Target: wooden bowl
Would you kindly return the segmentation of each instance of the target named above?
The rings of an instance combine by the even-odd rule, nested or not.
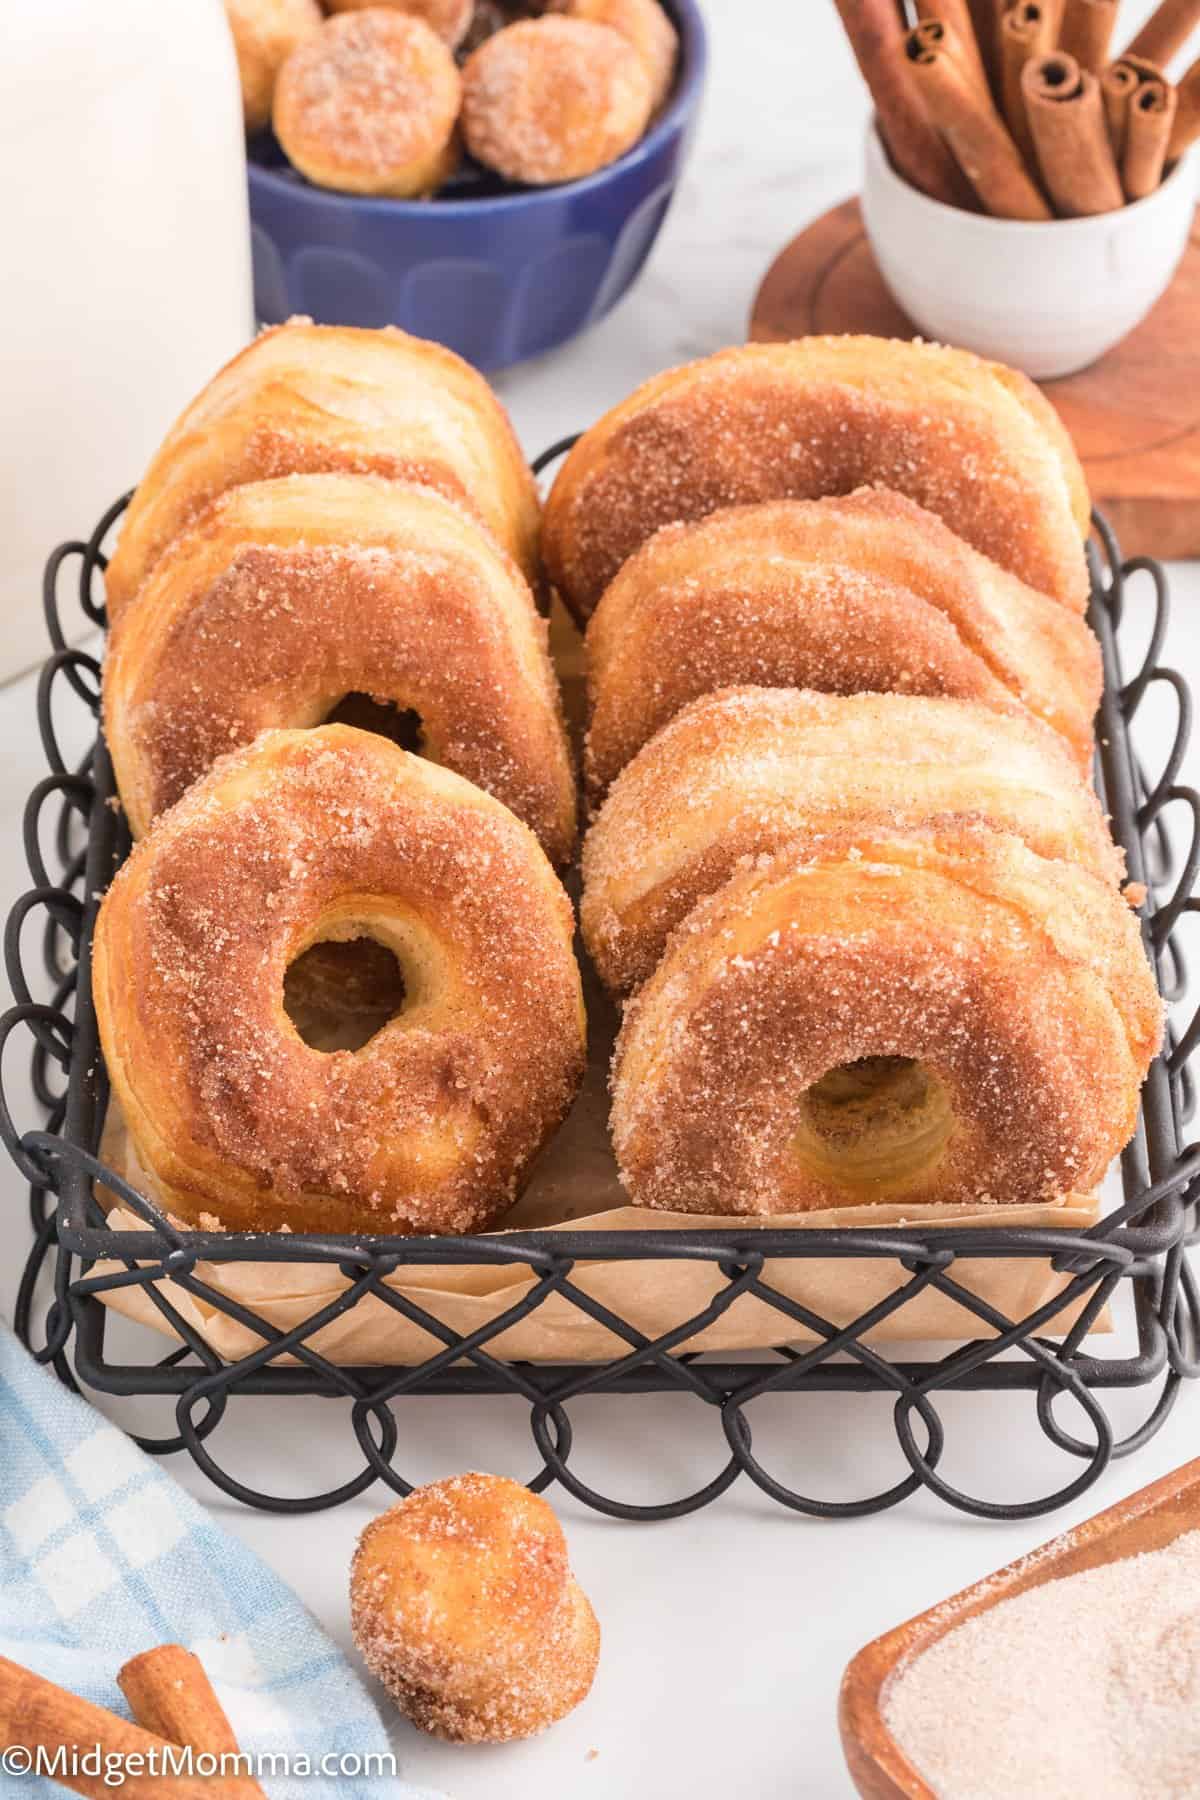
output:
[[[965,1620],[1044,1582],[1109,1564],[1135,1554],[1165,1548],[1184,1532],[1200,1527],[1200,1457],[1010,1565],[868,1644],[855,1657],[844,1674],[839,1701],[839,1726],[848,1767],[859,1794],[870,1800],[937,1800],[933,1792],[905,1756],[883,1721],[882,1704],[887,1682],[900,1665],[924,1651]]]

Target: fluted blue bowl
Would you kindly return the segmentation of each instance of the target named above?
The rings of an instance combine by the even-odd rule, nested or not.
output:
[[[707,36],[696,0],[664,0],[680,34],[681,54],[673,93],[645,137],[618,161],[589,177],[550,188],[516,188],[470,166],[434,199],[415,201],[359,197],[314,187],[292,168],[269,133],[248,145],[255,300],[259,319],[272,324],[300,312],[323,322],[375,327],[389,323],[448,345],[483,370],[497,370],[560,344],[608,313],[637,276],[665,218],[689,148],[705,74]]]

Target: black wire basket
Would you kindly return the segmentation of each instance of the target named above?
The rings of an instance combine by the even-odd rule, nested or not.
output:
[[[1200,1036],[1200,1014],[1169,1036],[1145,1083],[1137,1133],[1119,1162],[1123,1197],[1093,1229],[762,1229],[518,1232],[461,1239],[236,1234],[177,1229],[142,1195],[97,1159],[108,1094],[90,988],[90,941],[99,897],[130,846],[102,733],[79,766],[67,765],[54,722],[63,690],[97,719],[100,663],[68,643],[59,604],[71,573],[81,625],[103,627],[103,545],[125,501],[110,508],[88,540],[61,545],[46,568],[45,607],[53,650],[38,687],[38,723],[51,771],[30,794],[23,833],[33,884],[9,918],[4,952],[16,1003],[0,1020],[0,1052],[18,1030],[32,1037],[32,1087],[44,1126],[22,1132],[0,1087],[0,1135],[29,1185],[34,1242],[19,1292],[15,1321],[22,1339],[68,1383],[106,1394],[175,1396],[177,1434],[136,1440],[153,1453],[188,1452],[221,1490],[252,1506],[288,1512],[332,1507],[380,1480],[401,1494],[412,1486],[397,1461],[403,1403],[415,1395],[518,1397],[540,1462],[531,1487],[561,1486],[598,1511],[635,1520],[676,1517],[715,1501],[742,1475],[793,1511],[827,1517],[873,1514],[925,1489],[965,1512],[1000,1519],[1049,1513],[1088,1489],[1112,1459],[1136,1451],[1161,1426],[1184,1380],[1200,1374],[1200,1298],[1184,1249],[1197,1234],[1200,1150],[1185,1138],[1194,1098],[1188,1063]],[[1134,881],[1147,884],[1144,937],[1166,998],[1182,997],[1186,980],[1179,932],[1200,862],[1200,795],[1176,781],[1191,725],[1187,684],[1160,661],[1169,603],[1162,571],[1146,558],[1124,564],[1103,519],[1095,519],[1090,618],[1104,649],[1105,689],[1097,726],[1097,783]],[[649,1506],[609,1497],[573,1465],[572,1401],[599,1393],[626,1397],[681,1393],[704,1402],[724,1460],[718,1475],[694,1490]],[[801,1433],[806,1398],[827,1394],[895,1397],[885,1435],[908,1464],[903,1480],[863,1498],[814,1498],[799,1492],[755,1456],[748,1407],[764,1395],[784,1396]],[[206,1441],[241,1394],[329,1397],[350,1434],[357,1473],[331,1490],[300,1498],[255,1490],[221,1467]],[[1041,1430],[1074,1472],[1052,1492],[1013,1505],[966,1493],[938,1471],[947,1437],[936,1400],[952,1390],[993,1390],[1034,1411]],[[651,1338],[575,1280],[581,1264],[678,1260],[707,1265],[712,1300],[664,1334]],[[394,1271],[432,1266],[522,1267],[533,1279],[521,1299],[484,1327],[462,1334],[385,1281]],[[244,1261],[323,1265],[346,1282],[336,1299],[284,1332],[202,1278],[197,1265]],[[313,1348],[315,1333],[371,1294],[442,1346],[413,1366],[341,1367]],[[839,1326],[774,1287],[781,1259],[882,1259],[895,1269],[895,1292]],[[489,1346],[554,1295],[606,1329],[623,1348],[602,1361],[550,1364],[502,1360]],[[965,1258],[1034,1259],[1062,1275],[1058,1293],[1024,1317],[1008,1317],[965,1285],[955,1264]],[[878,1340],[877,1329],[930,1289],[979,1320],[979,1335],[926,1359]],[[779,1347],[738,1357],[689,1353],[684,1347],[745,1294],[779,1314]],[[110,1353],[106,1292],[137,1285],[176,1338],[172,1350],[146,1330],[144,1359],[119,1361]],[[258,1334],[260,1349],[224,1362],[162,1291],[162,1278]],[[1175,692],[1177,719],[1171,748],[1157,775],[1147,774],[1132,741],[1138,714],[1167,686]],[[1127,579],[1136,574],[1155,594],[1150,644],[1133,675],[1121,667]],[[1137,1348],[1101,1358],[1088,1331],[1121,1295],[1132,1300]],[[1108,1390],[1145,1389],[1139,1424],[1119,1437],[1102,1401]],[[146,1224],[144,1232],[113,1232],[95,1195],[98,1180]],[[40,999],[22,963],[28,919],[43,919]],[[1190,819],[1190,846],[1176,858],[1164,816],[1172,809]],[[1070,1395],[1088,1422],[1083,1438],[1062,1426],[1054,1406]]]

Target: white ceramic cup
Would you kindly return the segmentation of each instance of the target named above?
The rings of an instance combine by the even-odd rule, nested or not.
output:
[[[1009,221],[946,206],[913,188],[894,171],[873,126],[868,130],[862,204],[865,225],[882,276],[898,304],[926,335],[1018,367],[1039,380],[1066,375],[1093,363],[1138,324],[1166,289],[1185,251],[1196,202],[1195,170],[1186,155],[1151,196],[1112,212],[1091,217],[1045,222]]]

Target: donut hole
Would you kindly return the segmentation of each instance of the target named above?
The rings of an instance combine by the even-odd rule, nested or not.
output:
[[[405,1006],[406,990],[401,964],[393,949],[367,933],[348,937],[327,937],[312,943],[289,963],[284,979],[283,1007],[298,1035],[309,1048],[326,1053],[363,1048]]]
[[[374,733],[390,740],[403,749],[417,755],[426,753],[422,716],[414,709],[401,707],[395,703],[379,700],[364,692],[350,691],[341,698],[321,722],[325,724],[341,724]]]
[[[932,1172],[952,1132],[954,1118],[949,1093],[938,1075],[921,1061],[904,1056],[871,1056],[834,1066],[806,1090],[800,1101],[801,1120],[793,1143],[798,1158],[813,1178],[876,1198],[883,1189],[907,1187]]]

